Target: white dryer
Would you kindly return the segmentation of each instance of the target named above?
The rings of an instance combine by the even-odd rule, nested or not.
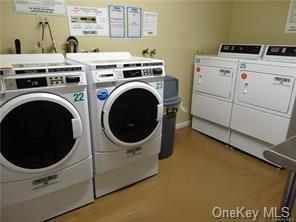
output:
[[[285,141],[287,138],[296,134],[296,108],[295,99],[296,91],[295,87],[296,71],[296,46],[267,46],[263,61],[240,60],[237,83],[231,122],[231,131],[230,144],[250,154],[267,161],[263,156],[263,151],[270,148],[271,146]]]
[[[127,53],[107,53],[71,54],[67,54],[68,59],[86,64],[88,81],[90,113],[91,118],[92,144],[94,152],[95,174],[95,188],[96,198],[104,195],[133,183],[154,175],[158,173],[158,153],[160,152],[162,129],[163,105],[163,81],[165,73],[163,61],[153,59],[134,57]]]
[[[192,120],[192,128],[217,139],[226,143],[229,143],[230,131],[230,121],[232,110],[237,69],[238,69],[238,62],[239,58],[259,59],[263,55],[264,49],[264,45],[249,45],[227,44],[221,44],[218,56],[207,56],[197,55],[195,58],[195,64],[193,86],[192,101],[191,114],[193,115]]]
[[[1,192],[1,222],[34,222],[45,220],[92,202],[94,200],[92,179],[93,175],[87,96],[87,84],[84,67],[80,65],[71,65],[64,62],[64,56],[60,54],[29,54],[25,55],[0,55],[0,61],[13,65],[8,69],[2,69],[0,74],[0,110],[1,146],[0,150]]]

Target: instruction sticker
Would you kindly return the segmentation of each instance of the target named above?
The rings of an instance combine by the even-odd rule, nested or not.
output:
[[[121,6],[117,6],[109,5],[109,34],[110,38],[125,38],[125,7]]]
[[[22,13],[37,14],[41,14],[60,15],[66,15],[66,4],[65,0],[49,0],[51,1],[45,0],[38,0],[40,1],[32,0],[13,0],[14,5],[14,9],[16,13]]]
[[[70,34],[74,36],[102,36],[107,35],[109,34],[107,9],[105,8],[82,7],[78,6],[69,6],[68,9],[68,17],[70,30]]]
[[[131,7],[127,7],[127,37],[130,38],[141,38],[141,25],[142,9],[140,8]]]
[[[144,12],[143,19],[143,35],[146,36],[157,36],[157,13],[155,12]]]

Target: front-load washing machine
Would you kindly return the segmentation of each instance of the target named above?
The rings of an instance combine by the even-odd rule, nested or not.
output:
[[[160,152],[162,129],[163,105],[163,81],[165,73],[163,61],[154,59],[134,57],[127,53],[107,53],[71,54],[67,54],[67,58],[71,60],[84,63],[87,67],[87,71],[90,114],[92,137],[92,145],[94,150],[95,176],[95,188],[96,198],[133,183],[154,175],[158,173],[158,153]]]
[[[1,173],[1,222],[35,222],[45,220],[94,201],[92,177],[93,173],[88,111],[87,88],[84,66],[78,65],[71,65],[64,62],[64,56],[60,54],[28,54],[26,55],[0,55],[1,62],[7,65],[0,72],[0,113],[1,145],[0,149]]]

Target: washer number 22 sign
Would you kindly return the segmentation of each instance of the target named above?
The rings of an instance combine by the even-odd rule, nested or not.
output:
[[[84,101],[84,93],[75,93],[73,94],[74,100],[74,102],[77,102]]]

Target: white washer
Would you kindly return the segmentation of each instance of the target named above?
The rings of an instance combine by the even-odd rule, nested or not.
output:
[[[94,201],[92,177],[93,172],[89,124],[87,93],[87,83],[85,75],[84,66],[65,64],[63,54],[29,54],[25,55],[0,55],[0,62],[12,64],[12,68],[1,70],[0,81],[0,99],[1,149],[0,157],[1,183],[1,222],[29,222],[42,221],[56,216]]]
[[[240,60],[237,82],[236,91],[231,121],[231,131],[230,144],[250,154],[267,161],[263,156],[263,151],[270,148],[271,146],[285,141],[287,138],[296,134],[296,108],[295,99],[296,91],[295,87],[296,71],[296,46],[276,46],[270,45],[266,49],[263,61]]]
[[[191,114],[193,115],[192,120],[192,128],[226,143],[229,143],[230,131],[230,121],[232,110],[237,71],[239,58],[259,59],[262,55],[264,51],[264,45],[248,45],[226,44],[221,44],[218,56],[207,56],[197,55],[195,58],[195,63],[192,100]]]
[[[165,73],[163,61],[145,58],[133,57],[128,53],[109,53],[67,54],[68,59],[86,64],[88,81],[90,113],[91,118],[92,144],[94,152],[95,172],[95,188],[96,198],[104,195],[133,183],[154,175],[158,173],[158,153],[160,152],[162,129],[163,105],[163,81]]]

